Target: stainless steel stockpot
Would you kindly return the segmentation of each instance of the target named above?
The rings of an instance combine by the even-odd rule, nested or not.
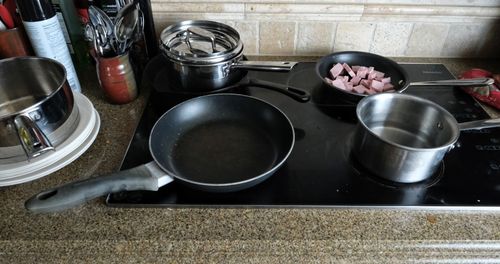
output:
[[[53,150],[55,146],[64,141],[73,131],[79,119],[79,112],[74,107],[73,95],[66,78],[66,72],[63,65],[52,59],[37,57],[17,57],[0,60],[0,109],[0,163],[6,163],[33,158],[49,150]]]
[[[412,95],[392,93],[382,93],[363,98],[358,104],[356,110],[357,117],[359,122],[354,133],[352,152],[354,158],[364,167],[378,176],[392,181],[404,183],[413,183],[427,179],[435,173],[446,153],[452,149],[459,138],[461,130],[479,129],[500,126],[500,119],[490,119],[467,122],[459,124],[449,112],[434,102]]]
[[[233,84],[241,79],[246,74],[245,70],[290,71],[297,62],[260,61],[247,61],[243,60],[243,52],[244,46],[237,31],[233,28],[225,24],[213,21],[197,20],[188,20],[171,25],[163,30],[160,37],[160,48],[167,62],[167,66],[171,69],[172,75],[186,90],[193,91],[206,91],[215,90]]]

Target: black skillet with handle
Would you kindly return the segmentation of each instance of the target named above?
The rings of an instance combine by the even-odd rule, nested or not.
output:
[[[86,179],[47,190],[35,195],[24,204],[30,212],[42,213],[59,211],[73,207],[95,198],[111,193],[128,190],[149,190],[154,191],[174,180],[196,189],[212,192],[230,192],[249,188],[267,179],[284,164],[293,149],[295,137],[293,126],[285,114],[273,105],[253,97],[234,94],[214,94],[194,98],[177,105],[161,116],[152,129],[149,140],[149,147],[154,161],[131,169],[105,176]]]
[[[419,82],[410,82],[406,71],[396,62],[388,58],[376,54],[357,51],[344,51],[330,54],[323,57],[316,62],[316,75],[321,78],[325,86],[332,89],[339,97],[347,101],[354,102],[358,102],[368,95],[349,91],[330,85],[325,79],[325,77],[329,77],[329,70],[337,63],[346,63],[352,66],[356,65],[370,67],[374,67],[375,70],[385,73],[385,77],[391,77],[391,84],[393,85],[396,92],[401,93],[410,86],[459,86],[463,87],[474,86],[483,86],[493,84],[494,80],[490,78],[467,79],[459,80],[446,80]]]

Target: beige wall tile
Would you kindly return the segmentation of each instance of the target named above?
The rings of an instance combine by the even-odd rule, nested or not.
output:
[[[298,26],[296,54],[299,55],[321,55],[330,53],[332,50],[332,42],[334,34],[336,27],[336,23],[312,22],[301,22]]]
[[[421,56],[425,57],[438,56],[440,55],[443,48],[444,42],[449,30],[449,25],[445,24],[422,24],[420,23],[415,25],[411,34],[405,56],[412,56],[414,57]]]
[[[259,26],[259,53],[262,54],[290,55],[294,55],[294,45],[296,30],[296,22],[261,22]]]
[[[447,57],[473,57],[477,55],[485,33],[485,28],[478,24],[460,24],[458,25],[451,25],[442,50],[441,55]]]
[[[410,23],[378,23],[375,30],[370,51],[381,55],[388,56],[404,56],[410,33],[413,25]]]
[[[229,21],[224,23],[236,29],[240,35],[241,39],[244,44],[244,55],[255,55],[259,53],[258,47],[259,41],[259,25],[258,21]]]
[[[345,51],[349,50],[360,51],[370,51],[370,47],[376,26],[374,23],[356,22],[343,22],[338,24],[333,47],[333,51]]]

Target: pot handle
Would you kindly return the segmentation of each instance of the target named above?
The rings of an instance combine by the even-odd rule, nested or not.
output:
[[[93,199],[99,197],[112,193],[123,191],[144,190],[156,191],[160,187],[173,181],[173,178],[169,176],[153,161],[137,167],[126,170],[116,172],[106,176],[90,178],[78,181],[68,183],[64,185],[43,191],[33,196],[25,202],[25,208],[29,211],[35,213],[43,213],[56,212],[75,207]]]
[[[461,131],[468,130],[477,130],[481,129],[486,128],[500,127],[500,118],[496,118],[494,119],[489,119],[479,120],[467,122],[459,123],[459,128]]]
[[[311,96],[310,96],[309,92],[290,86],[277,83],[260,80],[253,79],[249,79],[247,85],[273,90],[284,94],[289,96],[295,100],[301,102],[305,102],[309,101]]]
[[[47,151],[51,150],[55,150],[51,143],[44,133],[40,129],[38,126],[31,118],[28,114],[22,114],[14,117],[14,124],[16,128],[19,139],[22,146],[28,159],[34,158]]]
[[[194,52],[192,47],[190,37],[191,39],[191,35],[194,35],[209,40],[211,43],[212,48],[212,52],[214,53],[218,50],[216,50],[216,45],[215,40],[216,42],[216,35],[209,31],[199,27],[194,26],[192,27],[187,28],[186,44],[189,48],[191,52]]]
[[[449,86],[459,86],[463,87],[472,86],[485,86],[490,85],[494,83],[494,79],[490,78],[475,78],[473,79],[463,79],[455,80],[457,79],[449,80],[430,81],[416,82],[412,82],[408,85],[411,86],[432,86],[436,85]]]
[[[263,71],[289,71],[299,62],[281,61],[282,62],[274,61],[239,61],[231,64],[231,69],[239,69]]]

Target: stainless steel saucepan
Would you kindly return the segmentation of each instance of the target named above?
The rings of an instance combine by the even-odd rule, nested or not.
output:
[[[167,58],[167,62],[173,73],[172,78],[176,78],[186,90],[193,91],[205,91],[216,90],[235,83],[241,79],[244,75],[244,70],[281,71],[290,71],[297,62],[261,61],[243,61],[243,44],[237,31],[228,25],[212,21],[194,20],[190,20],[171,25],[163,30],[160,37],[161,41],[160,48],[163,54]]]
[[[354,134],[352,152],[353,157],[364,167],[378,176],[395,182],[408,183],[419,182],[432,176],[439,166],[446,153],[454,148],[462,130],[480,129],[500,126],[500,118],[475,121],[463,123],[457,123],[456,119],[445,109],[431,101],[411,95],[392,93],[383,93],[366,97],[359,102],[356,109],[357,118],[359,122]]]
[[[0,108],[0,164],[15,161],[30,159],[50,150],[66,139],[72,133],[78,122],[79,118],[78,111],[73,111],[74,107],[73,95],[66,78],[66,72],[63,65],[56,61],[51,59],[36,57],[18,57],[0,60]]]

